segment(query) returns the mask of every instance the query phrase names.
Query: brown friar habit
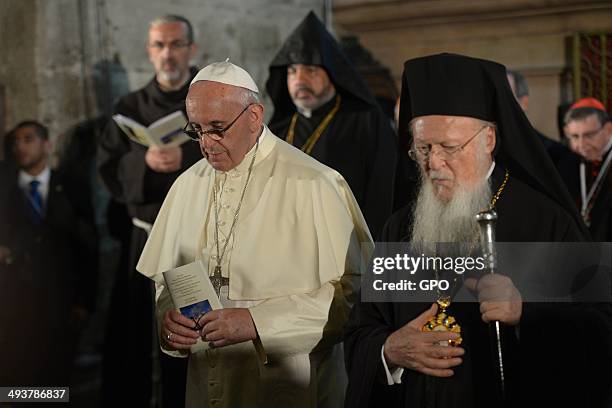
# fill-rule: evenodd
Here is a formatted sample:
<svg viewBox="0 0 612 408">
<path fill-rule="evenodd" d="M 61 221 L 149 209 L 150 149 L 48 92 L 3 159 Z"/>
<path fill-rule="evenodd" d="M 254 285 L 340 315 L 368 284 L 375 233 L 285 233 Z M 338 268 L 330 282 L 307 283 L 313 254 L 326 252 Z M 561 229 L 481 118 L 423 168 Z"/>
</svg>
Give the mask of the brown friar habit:
<svg viewBox="0 0 612 408">
<path fill-rule="evenodd" d="M 110 308 L 110 315 L 107 330 L 104 371 L 105 405 L 115 405 L 127 401 L 130 406 L 147 406 L 151 398 L 152 388 L 153 350 L 158 347 L 154 329 L 154 308 L 153 289 L 151 283 L 147 278 L 136 272 L 135 267 L 147 239 L 147 233 L 141 228 L 133 227 L 129 241 L 128 267 L 119 271 L 114 284 Z M 98 167 L 101 178 L 114 200 L 126 205 L 130 217 L 135 217 L 152 225 L 169 189 L 179 175 L 202 157 L 198 144 L 189 142 L 182 145 L 182 166 L 177 172 L 163 173 L 155 172 L 146 165 L 145 158 L 147 148 L 132 141 L 111 120 L 100 143 L 98 151 Z M 122 97 L 116 104 L 114 112 L 129 117 L 145 126 L 169 114 L 179 110 L 185 111 L 185 102 L 190 80 L 180 90 L 164 92 L 154 77 L 145 87 Z M 171 359 L 162 354 L 162 382 L 165 389 L 164 398 L 174 399 L 172 405 L 180 405 L 180 400 L 184 398 L 184 385 L 186 374 L 186 361 Z M 125 338 L 134 346 L 125 351 Z M 122 230 L 121 226 L 110 225 L 109 228 Z M 191 68 L 191 77 L 195 76 L 196 68 Z M 169 389 L 177 389 L 174 395 Z M 182 366 L 175 369 L 167 367 Z M 173 384 L 167 386 L 167 380 Z"/>
</svg>

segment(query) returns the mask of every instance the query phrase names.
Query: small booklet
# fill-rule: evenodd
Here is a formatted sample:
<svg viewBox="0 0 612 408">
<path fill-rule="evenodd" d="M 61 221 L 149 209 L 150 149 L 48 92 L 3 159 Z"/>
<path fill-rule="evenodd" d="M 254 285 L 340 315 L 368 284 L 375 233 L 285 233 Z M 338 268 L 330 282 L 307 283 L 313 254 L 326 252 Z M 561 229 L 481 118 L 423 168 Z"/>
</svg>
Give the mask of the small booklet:
<svg viewBox="0 0 612 408">
<path fill-rule="evenodd" d="M 185 316 L 197 323 L 200 318 L 206 313 L 212 310 L 223 308 L 208 276 L 207 268 L 200 259 L 195 262 L 164 272 L 163 275 L 168 289 L 175 307 Z M 191 352 L 195 353 L 209 348 L 208 343 L 199 338 L 196 344 L 191 347 Z"/>
<path fill-rule="evenodd" d="M 217 296 L 208 274 L 208 267 L 200 259 L 194 262 L 163 272 L 164 279 L 174 305 L 182 314 L 197 323 L 202 316 L 212 310 L 224 308 Z M 268 360 L 259 337 L 252 342 L 259 359 L 262 364 L 267 364 Z M 191 353 L 196 353 L 210 348 L 208 343 L 199 338 L 196 343 L 191 348 Z"/>
<path fill-rule="evenodd" d="M 135 142 L 145 146 L 178 146 L 187 141 L 192 140 L 182 132 L 187 120 L 183 112 L 179 110 L 172 113 L 154 122 L 150 126 L 146 127 L 130 118 L 119 114 L 113 115 L 113 119 L 126 135 Z"/>
</svg>

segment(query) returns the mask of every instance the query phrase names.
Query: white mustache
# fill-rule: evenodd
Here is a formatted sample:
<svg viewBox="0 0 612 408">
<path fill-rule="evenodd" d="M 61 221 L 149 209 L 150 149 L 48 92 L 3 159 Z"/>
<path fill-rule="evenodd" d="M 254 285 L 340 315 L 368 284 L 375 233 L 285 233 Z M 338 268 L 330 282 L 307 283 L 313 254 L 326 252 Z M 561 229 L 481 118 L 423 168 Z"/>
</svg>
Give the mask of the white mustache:
<svg viewBox="0 0 612 408">
<path fill-rule="evenodd" d="M 453 180 L 453 177 L 446 175 L 444 175 L 438 171 L 432 170 L 428 173 L 428 178 L 429 176 L 430 180 Z"/>
</svg>

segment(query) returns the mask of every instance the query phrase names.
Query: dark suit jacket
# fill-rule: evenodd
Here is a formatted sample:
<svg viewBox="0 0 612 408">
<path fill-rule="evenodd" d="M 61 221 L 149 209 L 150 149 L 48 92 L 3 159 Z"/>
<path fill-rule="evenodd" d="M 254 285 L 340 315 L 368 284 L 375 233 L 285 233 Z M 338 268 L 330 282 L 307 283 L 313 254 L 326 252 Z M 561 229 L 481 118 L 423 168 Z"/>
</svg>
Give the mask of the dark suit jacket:
<svg viewBox="0 0 612 408">
<path fill-rule="evenodd" d="M 74 345 L 75 331 L 71 321 L 71 312 L 74 306 L 92 302 L 93 295 L 91 282 L 96 276 L 96 239 L 92 224 L 79 217 L 76 209 L 80 206 L 74 203 L 62 182 L 60 175 L 52 171 L 46 203 L 45 218 L 41 225 L 34 225 L 29 218 L 25 194 L 18 188 L 16 170 L 0 166 L 0 245 L 8 247 L 12 255 L 11 264 L 0 266 L 0 327 L 11 329 L 0 334 L 0 358 L 3 368 L 0 372 L 0 385 L 50 385 L 54 383 L 66 383 L 71 364 L 71 350 Z"/>
</svg>

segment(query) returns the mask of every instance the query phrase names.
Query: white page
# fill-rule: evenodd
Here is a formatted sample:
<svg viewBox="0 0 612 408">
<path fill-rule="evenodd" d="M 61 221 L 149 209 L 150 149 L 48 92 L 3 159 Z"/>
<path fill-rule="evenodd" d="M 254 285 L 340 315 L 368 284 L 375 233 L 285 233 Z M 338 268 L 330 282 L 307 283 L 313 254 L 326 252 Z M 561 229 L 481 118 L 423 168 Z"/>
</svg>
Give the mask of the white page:
<svg viewBox="0 0 612 408">
<path fill-rule="evenodd" d="M 187 122 L 186 118 L 182 111 L 176 111 L 152 123 L 148 128 L 151 139 L 154 144 L 160 146 L 177 146 L 191 140 L 188 136 L 184 134 L 183 129 Z"/>
<path fill-rule="evenodd" d="M 148 147 L 153 143 L 149 133 L 148 129 L 139 123 L 128 117 L 118 114 L 112 116 L 114 120 L 120 128 L 129 138 L 135 142 Z"/>
<path fill-rule="evenodd" d="M 185 316 L 197 322 L 198 318 L 208 311 L 223 308 L 219 300 L 208 276 L 208 270 L 201 260 L 196 260 L 195 262 L 164 272 L 163 275 L 168 289 L 175 307 Z M 200 338 L 196 344 L 191 347 L 191 352 L 194 353 L 209 348 L 208 343 L 204 341 Z"/>
</svg>

